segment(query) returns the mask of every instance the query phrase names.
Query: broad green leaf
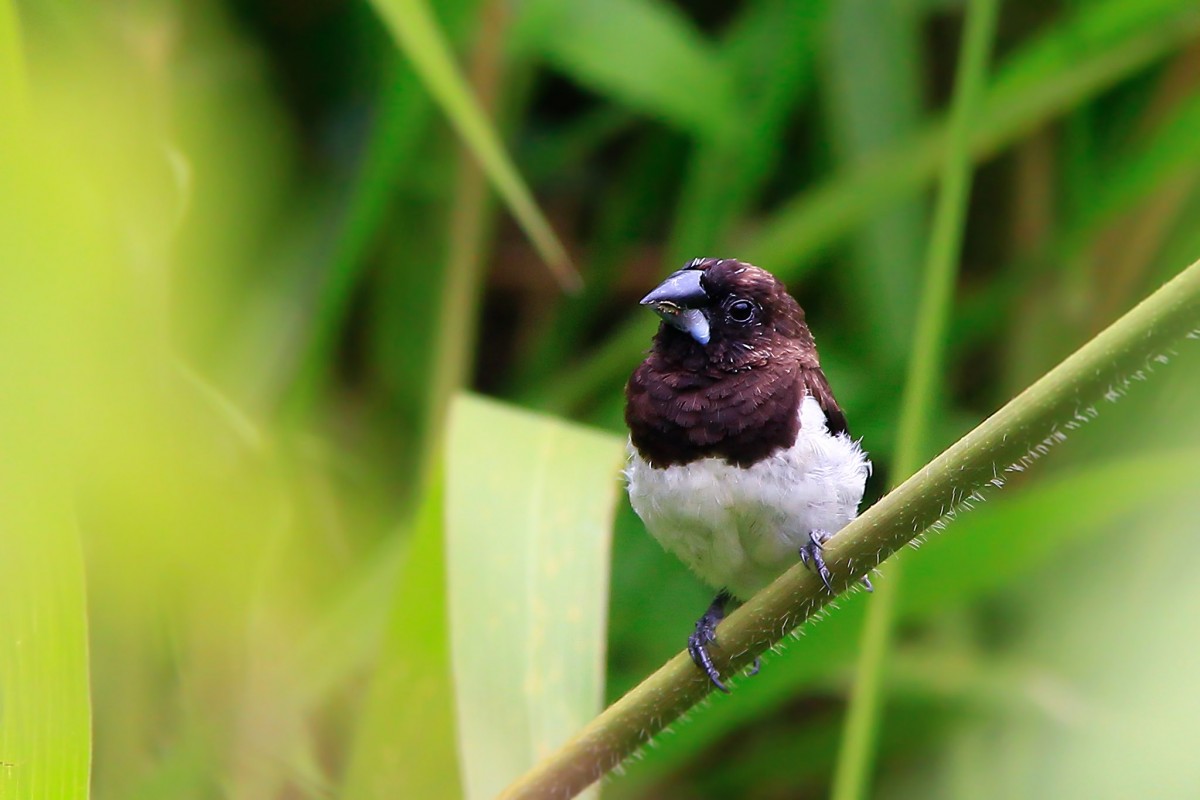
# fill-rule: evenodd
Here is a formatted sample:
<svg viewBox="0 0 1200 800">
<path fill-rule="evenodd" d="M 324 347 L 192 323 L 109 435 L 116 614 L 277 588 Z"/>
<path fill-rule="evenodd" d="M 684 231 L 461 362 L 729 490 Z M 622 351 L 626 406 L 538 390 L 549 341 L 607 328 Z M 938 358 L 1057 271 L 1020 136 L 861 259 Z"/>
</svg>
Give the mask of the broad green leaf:
<svg viewBox="0 0 1200 800">
<path fill-rule="evenodd" d="M 342 795 L 350 800 L 403 797 L 453 798 L 462 794 L 455 743 L 447 616 L 441 478 L 436 478 L 423 500 L 412 531 L 407 560 L 402 569 L 382 650 L 358 725 Z"/>
<path fill-rule="evenodd" d="M 446 508 L 449 602 L 458 727 L 467 798 L 490 798 L 598 713 L 602 707 L 606 645 L 610 534 L 624 445 L 618 438 L 473 397 L 460 397 L 453 407 L 448 442 Z"/>
<path fill-rule="evenodd" d="M 581 83 L 682 128 L 715 139 L 728 140 L 737 137 L 740 120 L 732 78 L 720 53 L 672 6 L 659 0 L 532 0 L 525 4 L 515 38 L 517 47 L 532 50 Z"/>
<path fill-rule="evenodd" d="M 532 194 L 505 150 L 498 132 L 488 119 L 459 68 L 426 0 L 370 0 L 372 6 L 387 26 L 400 49 L 407 55 L 429 91 L 485 171 L 493 185 L 554 275 L 565 288 L 577 288 L 579 281 L 564 247 L 537 206 Z"/>
<path fill-rule="evenodd" d="M 5 265 L 0 291 L 0 703 L 0 799 L 53 800 L 88 797 L 91 762 L 91 709 L 84 568 L 72 496 L 65 477 L 69 467 L 63 440 L 70 425 L 55 417 L 62 394 L 73 394 L 72 389 L 58 383 L 76 352 L 72 347 L 56 347 L 56 337 L 69 335 L 70 310 L 61 318 L 55 313 L 70 301 L 50 290 L 63 251 L 54 251 L 43 235 L 62 220 L 48 212 L 55 204 L 35 190 L 55 181 L 37 160 L 44 153 L 30 145 L 38 139 L 12 124 L 24 121 L 26 87 L 19 25 L 15 5 L 0 0 L 0 262 Z"/>
</svg>

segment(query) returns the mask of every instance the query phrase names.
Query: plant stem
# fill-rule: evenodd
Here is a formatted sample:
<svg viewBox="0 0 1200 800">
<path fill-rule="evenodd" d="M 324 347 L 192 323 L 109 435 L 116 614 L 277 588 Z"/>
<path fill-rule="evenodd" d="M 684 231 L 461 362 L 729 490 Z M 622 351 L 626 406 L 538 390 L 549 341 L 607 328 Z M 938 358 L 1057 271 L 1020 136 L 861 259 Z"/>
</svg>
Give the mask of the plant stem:
<svg viewBox="0 0 1200 800">
<path fill-rule="evenodd" d="M 943 372 L 945 336 L 956 280 L 971 183 L 970 133 L 981 103 L 998 10 L 998 0 L 971 0 L 968 6 L 966 27 L 960 52 L 945 161 L 944 161 L 912 351 L 902 402 L 897 447 L 892 471 L 899 481 L 916 471 L 929 447 L 928 432 L 938 399 L 937 387 Z M 872 773 L 881 714 L 881 680 L 892 637 L 902 574 L 898 563 L 892 565 L 868 609 L 831 795 L 836 800 L 854 800 L 865 795 Z"/>
<path fill-rule="evenodd" d="M 944 524 L 960 508 L 981 502 L 1004 485 L 1010 474 L 1026 470 L 1075 431 L 1094 420 L 1103 408 L 1163 370 L 1178 347 L 1200 345 L 1200 262 L 1196 262 L 1106 329 L 865 512 L 826 544 L 826 561 L 834 571 L 833 586 L 840 591 L 855 585 L 862 576 L 934 524 Z M 503 799 L 571 797 L 602 776 L 712 691 L 711 683 L 694 667 L 686 653 L 679 654 L 586 726 L 576 736 L 507 789 Z M 732 614 L 721 625 L 722 654 L 716 665 L 723 675 L 735 674 L 832 600 L 817 577 L 798 564 Z"/>
</svg>

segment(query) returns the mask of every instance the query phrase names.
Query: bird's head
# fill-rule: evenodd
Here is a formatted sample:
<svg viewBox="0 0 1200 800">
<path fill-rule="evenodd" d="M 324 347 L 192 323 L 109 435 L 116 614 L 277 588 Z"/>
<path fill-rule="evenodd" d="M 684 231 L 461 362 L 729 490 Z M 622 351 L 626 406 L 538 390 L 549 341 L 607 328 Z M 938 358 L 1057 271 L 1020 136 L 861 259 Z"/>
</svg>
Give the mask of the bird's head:
<svg viewBox="0 0 1200 800">
<path fill-rule="evenodd" d="M 641 304 L 652 308 L 663 321 L 656 339 L 656 347 L 665 355 L 673 354 L 682 359 L 702 356 L 707 363 L 722 369 L 739 369 L 792 358 L 816 365 L 815 346 L 804 319 L 803 311 L 781 281 L 765 270 L 734 259 L 694 259 L 670 276 L 641 300 Z"/>
</svg>

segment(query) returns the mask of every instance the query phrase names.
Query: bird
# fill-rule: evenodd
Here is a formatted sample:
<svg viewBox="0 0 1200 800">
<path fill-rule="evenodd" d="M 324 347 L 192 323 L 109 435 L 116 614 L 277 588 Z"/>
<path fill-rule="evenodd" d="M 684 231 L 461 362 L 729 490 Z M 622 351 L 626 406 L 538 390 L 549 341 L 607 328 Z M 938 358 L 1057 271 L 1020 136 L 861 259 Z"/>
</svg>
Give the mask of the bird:
<svg viewBox="0 0 1200 800">
<path fill-rule="evenodd" d="M 799 560 L 819 575 L 827 591 L 834 593 L 822 552 L 825 541 L 856 517 L 872 465 L 859 442 L 851 438 L 846 419 L 821 368 L 816 345 L 801 307 L 780 280 L 764 269 L 736 259 L 695 258 L 689 261 L 639 301 L 662 319 L 651 348 L 626 385 L 625 420 L 630 431 L 625 476 L 630 503 L 650 534 L 718 592 L 687 640 L 690 657 L 720 691 L 729 692 L 713 662 L 709 646 L 717 645 L 716 630 L 730 602 L 746 600 Z"/>
</svg>

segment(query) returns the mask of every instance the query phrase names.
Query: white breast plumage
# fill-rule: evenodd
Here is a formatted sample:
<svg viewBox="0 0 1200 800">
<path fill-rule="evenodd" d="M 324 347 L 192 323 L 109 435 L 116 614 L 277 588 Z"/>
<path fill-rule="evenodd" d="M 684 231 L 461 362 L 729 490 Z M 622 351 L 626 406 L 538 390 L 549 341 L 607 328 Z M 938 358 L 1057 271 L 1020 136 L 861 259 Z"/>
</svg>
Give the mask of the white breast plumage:
<svg viewBox="0 0 1200 800">
<path fill-rule="evenodd" d="M 824 413 L 815 399 L 806 395 L 800 407 L 800 430 L 794 445 L 744 469 L 711 456 L 688 464 L 659 469 L 651 467 L 632 447 L 626 473 L 631 504 L 652 535 L 707 582 L 744 600 L 798 561 L 798 552 L 813 530 L 837 532 L 856 516 L 871 466 L 859 445 L 844 434 L 830 435 Z"/>
</svg>

